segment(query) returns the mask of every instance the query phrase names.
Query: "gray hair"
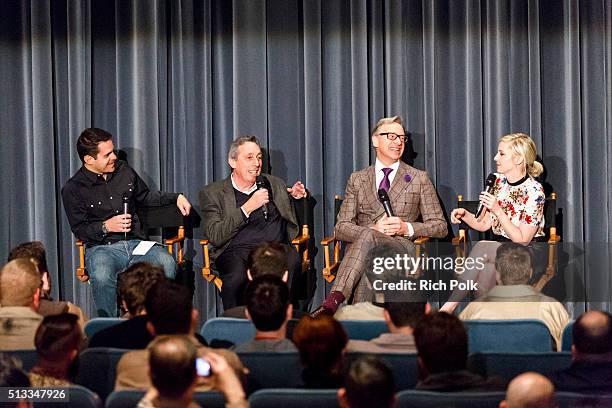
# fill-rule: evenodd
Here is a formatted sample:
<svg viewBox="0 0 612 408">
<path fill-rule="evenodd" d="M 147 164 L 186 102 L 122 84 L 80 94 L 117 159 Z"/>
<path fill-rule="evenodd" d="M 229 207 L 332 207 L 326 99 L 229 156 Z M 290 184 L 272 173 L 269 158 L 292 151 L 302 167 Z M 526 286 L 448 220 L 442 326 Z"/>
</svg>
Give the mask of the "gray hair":
<svg viewBox="0 0 612 408">
<path fill-rule="evenodd" d="M 374 136 L 381 126 L 388 124 L 396 123 L 401 125 L 403 129 L 403 124 L 401 116 L 395 115 L 397 116 L 387 117 L 381 118 L 376 124 L 373 129 L 370 136 Z"/>
<path fill-rule="evenodd" d="M 228 154 L 228 159 L 237 160 L 237 151 L 240 146 L 248 142 L 254 143 L 261 148 L 260 143 L 256 136 L 248 135 L 240 136 L 233 141 L 230 146 Z"/>
</svg>

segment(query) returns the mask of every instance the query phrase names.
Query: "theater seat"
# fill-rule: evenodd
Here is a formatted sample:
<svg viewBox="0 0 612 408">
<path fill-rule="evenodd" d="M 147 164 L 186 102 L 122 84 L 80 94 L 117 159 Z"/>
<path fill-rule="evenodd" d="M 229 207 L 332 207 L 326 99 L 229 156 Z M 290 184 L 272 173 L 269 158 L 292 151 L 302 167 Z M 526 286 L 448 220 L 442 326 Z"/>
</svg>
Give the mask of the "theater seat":
<svg viewBox="0 0 612 408">
<path fill-rule="evenodd" d="M 530 320 L 522 319 L 520 320 L 469 320 L 463 321 L 468 333 L 469 343 L 469 353 L 486 352 L 546 352 L 554 350 L 554 342 L 546 325 L 538 320 Z"/>
<path fill-rule="evenodd" d="M 291 408 L 338 408 L 337 389 L 265 389 L 256 392 L 249 397 L 250 408 L 276 408 L 280 407 Z"/>
<path fill-rule="evenodd" d="M 352 362 L 367 355 L 373 355 L 385 362 L 392 370 L 397 391 L 412 389 L 415 387 L 418 381 L 418 370 L 417 355 L 413 353 L 412 354 L 388 353 L 378 353 L 374 354 L 351 352 L 346 355 L 346 362 L 345 367 L 350 367 Z"/>
<path fill-rule="evenodd" d="M 473 354 L 468 357 L 468 367 L 473 371 L 485 377 L 497 376 L 507 383 L 522 372 L 531 371 L 537 372 L 546 376 L 556 371 L 569 367 L 571 363 L 571 354 L 567 352 L 544 352 L 542 353 L 479 353 Z"/>
<path fill-rule="evenodd" d="M 302 384 L 301 374 L 302 368 L 298 352 L 281 353 L 277 352 L 252 352 L 250 353 L 239 353 L 238 355 L 242 363 L 249 371 L 247 378 L 245 391 L 249 395 L 258 390 L 265 388 L 289 388 L 300 387 Z"/>
<path fill-rule="evenodd" d="M 101 399 L 97 394 L 86 388 L 78 385 L 71 386 L 60 389 L 66 393 L 67 401 L 62 401 L 44 402 L 46 403 L 39 402 L 34 405 L 35 407 L 48 408 L 71 408 L 75 407 L 84 408 L 103 408 L 103 403 Z"/>
<path fill-rule="evenodd" d="M 113 326 L 122 322 L 126 320 L 121 318 L 111 317 L 98 317 L 90 320 L 85 324 L 84 331 L 87 338 L 90 339 L 94 336 L 93 335 L 100 331 Z"/>
<path fill-rule="evenodd" d="M 384 333 L 388 333 L 388 327 L 384 320 L 339 320 L 347 333 L 349 339 L 360 340 L 370 340 L 379 336 Z"/>
<path fill-rule="evenodd" d="M 572 341 L 572 332 L 574 321 L 570 321 L 566 326 L 563 331 L 562 336 L 562 351 L 571 351 Z"/>
<path fill-rule="evenodd" d="M 132 408 L 136 406 L 145 393 L 145 391 L 130 390 L 114 391 L 107 398 L 105 406 L 107 408 Z M 193 398 L 200 406 L 208 408 L 225 408 L 225 398 L 220 392 L 195 392 Z"/>
<path fill-rule="evenodd" d="M 437 392 L 410 390 L 402 391 L 397 394 L 397 408 L 437 408 L 441 407 L 450 408 L 494 408 L 498 407 L 500 401 L 505 398 L 505 392 Z"/>
<path fill-rule="evenodd" d="M 122 355 L 131 350 L 99 347 L 101 348 L 88 348 L 79 355 L 79 370 L 74 382 L 87 388 L 95 392 L 104 401 L 114 388 L 116 375 L 116 367 L 118 362 Z"/>
<path fill-rule="evenodd" d="M 249 341 L 255 337 L 255 327 L 249 320 L 245 319 L 219 317 L 207 320 L 201 328 L 200 333 L 209 344 L 228 342 L 234 344 L 239 344 Z M 389 332 L 386 324 L 383 320 L 369 321 L 347 320 L 340 321 L 347 333 L 349 339 L 362 340 L 369 340 L 379 336 L 380 334 Z M 289 338 L 299 320 L 292 319 L 288 322 L 287 337 Z"/>
<path fill-rule="evenodd" d="M 23 370 L 27 372 L 31 370 L 32 367 L 36 364 L 38 357 L 36 350 L 4 350 L 0 352 L 2 353 L 16 358 L 21 361 Z"/>
<path fill-rule="evenodd" d="M 612 395 L 589 395 L 566 392 L 557 392 L 555 395 L 559 408 L 607 408 L 612 407 Z"/>
<path fill-rule="evenodd" d="M 200 333 L 209 345 L 216 341 L 226 341 L 235 344 L 243 343 L 249 341 L 255 337 L 255 328 L 251 321 L 244 319 L 219 317 L 207 320 L 201 328 Z"/>
</svg>

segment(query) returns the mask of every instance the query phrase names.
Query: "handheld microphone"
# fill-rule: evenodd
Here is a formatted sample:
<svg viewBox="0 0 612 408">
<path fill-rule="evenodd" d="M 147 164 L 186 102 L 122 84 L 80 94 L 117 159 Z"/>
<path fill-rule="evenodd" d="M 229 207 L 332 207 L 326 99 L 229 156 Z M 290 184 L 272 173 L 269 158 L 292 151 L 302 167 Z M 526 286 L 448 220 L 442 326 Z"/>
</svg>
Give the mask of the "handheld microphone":
<svg viewBox="0 0 612 408">
<path fill-rule="evenodd" d="M 269 184 L 265 178 L 260 175 L 256 177 L 256 185 L 258 190 L 261 189 L 267 189 L 267 185 Z M 267 222 L 268 218 L 268 209 L 267 204 L 263 204 L 261 208 L 263 212 L 264 218 Z M 270 194 L 270 190 L 268 189 L 268 190 Z"/>
<path fill-rule="evenodd" d="M 495 174 L 491 173 L 487 176 L 485 183 L 485 191 L 490 194 L 493 190 L 494 185 L 496 180 L 496 178 Z M 476 215 L 475 214 L 476 219 L 478 219 L 483 211 L 484 210 L 484 206 L 482 202 L 479 202 Z"/>
<path fill-rule="evenodd" d="M 384 208 L 385 212 L 388 217 L 393 217 L 394 215 L 393 210 L 391 206 L 390 200 L 386 190 L 382 189 L 378 189 L 378 197 Z"/>
<path fill-rule="evenodd" d="M 123 214 L 125 215 L 129 214 L 129 200 L 127 196 L 123 196 L 122 200 L 123 202 Z M 124 236 L 127 237 L 127 232 L 124 232 Z"/>
</svg>

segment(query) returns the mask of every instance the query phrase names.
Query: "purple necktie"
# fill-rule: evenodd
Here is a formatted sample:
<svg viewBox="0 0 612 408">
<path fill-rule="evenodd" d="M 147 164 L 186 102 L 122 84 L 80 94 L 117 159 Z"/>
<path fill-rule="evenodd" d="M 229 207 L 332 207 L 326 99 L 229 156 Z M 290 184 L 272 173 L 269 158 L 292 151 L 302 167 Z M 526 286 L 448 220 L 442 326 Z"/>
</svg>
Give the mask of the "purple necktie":
<svg viewBox="0 0 612 408">
<path fill-rule="evenodd" d="M 379 189 L 383 189 L 387 192 L 388 192 L 390 188 L 390 184 L 389 175 L 393 170 L 392 168 L 383 168 L 382 170 L 384 174 L 384 176 L 379 186 Z"/>
</svg>

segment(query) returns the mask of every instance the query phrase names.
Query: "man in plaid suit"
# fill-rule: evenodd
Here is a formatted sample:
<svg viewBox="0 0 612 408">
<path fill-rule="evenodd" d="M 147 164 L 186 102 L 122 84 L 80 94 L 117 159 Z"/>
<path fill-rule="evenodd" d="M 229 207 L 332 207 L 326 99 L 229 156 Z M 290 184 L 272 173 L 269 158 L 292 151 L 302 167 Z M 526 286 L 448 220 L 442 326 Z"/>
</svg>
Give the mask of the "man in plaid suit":
<svg viewBox="0 0 612 408">
<path fill-rule="evenodd" d="M 400 116 L 379 119 L 371 134 L 372 144 L 376 151 L 376 161 L 375 165 L 353 173 L 348 180 L 345 197 L 340 210 L 334 232 L 337 239 L 344 241 L 348 244 L 332 290 L 321 307 L 312 314 L 334 313 L 340 304 L 348 299 L 354 303 L 372 300 L 364 275 L 369 249 L 381 244 L 394 246 L 414 254 L 413 239 L 423 236 L 439 238 L 446 236 L 447 226 L 433 185 L 425 172 L 416 169 L 400 161 L 407 138 Z M 386 189 L 395 216 L 391 217 L 387 216 L 377 194 L 378 189 Z"/>
</svg>

